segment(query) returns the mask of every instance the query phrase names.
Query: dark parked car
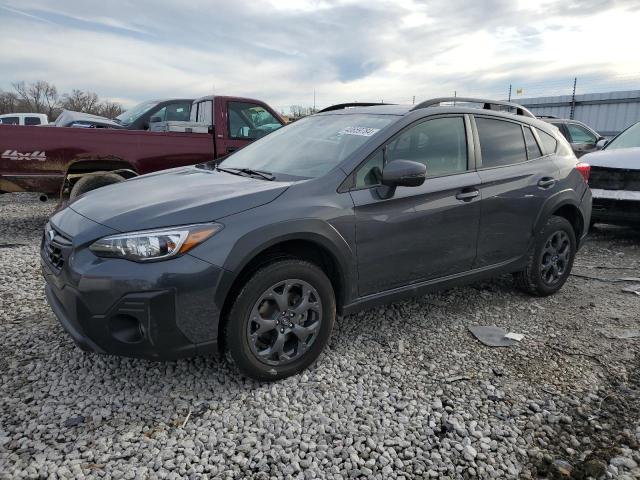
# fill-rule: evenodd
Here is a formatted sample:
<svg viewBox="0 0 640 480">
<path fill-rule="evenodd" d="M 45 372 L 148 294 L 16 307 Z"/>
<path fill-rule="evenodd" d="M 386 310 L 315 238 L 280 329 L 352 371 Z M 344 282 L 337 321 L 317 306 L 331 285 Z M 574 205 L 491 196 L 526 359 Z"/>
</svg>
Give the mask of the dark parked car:
<svg viewBox="0 0 640 480">
<path fill-rule="evenodd" d="M 582 159 L 591 166 L 590 186 L 593 193 L 593 205 L 592 224 L 597 222 L 624 225 L 640 226 L 640 121 L 629 127 L 605 145 L 603 150 L 589 154 Z"/>
<path fill-rule="evenodd" d="M 218 164 L 213 162 L 146 175 L 87 193 L 49 219 L 40 251 L 49 304 L 67 331 L 83 349 L 111 354 L 161 359 L 226 350 L 242 372 L 256 379 L 271 380 L 293 375 L 311 364 L 324 348 L 336 318 L 381 303 L 506 273 L 514 273 L 518 287 L 534 295 L 550 295 L 565 283 L 590 220 L 591 196 L 586 180 L 589 168 L 579 164 L 563 136 L 521 107 L 498 102 L 500 108 L 515 108 L 518 115 L 494 110 L 495 102 L 456 98 L 457 106 L 439 106 L 448 99 L 437 99 L 414 106 L 377 106 L 332 110 L 299 120 L 245 147 Z M 479 101 L 485 109 L 472 108 Z"/>
<path fill-rule="evenodd" d="M 143 102 L 129 109 L 113 119 L 86 113 L 64 110 L 50 126 L 61 127 L 104 128 L 135 130 L 149 130 L 151 122 L 178 121 L 189 121 L 193 99 L 166 99 L 164 100 L 151 100 Z"/>
<path fill-rule="evenodd" d="M 544 116 L 539 118 L 557 127 L 570 144 L 577 157 L 580 157 L 585 154 L 600 149 L 598 143 L 605 138 L 585 124 L 576 120 L 562 119 L 550 116 Z"/>
</svg>

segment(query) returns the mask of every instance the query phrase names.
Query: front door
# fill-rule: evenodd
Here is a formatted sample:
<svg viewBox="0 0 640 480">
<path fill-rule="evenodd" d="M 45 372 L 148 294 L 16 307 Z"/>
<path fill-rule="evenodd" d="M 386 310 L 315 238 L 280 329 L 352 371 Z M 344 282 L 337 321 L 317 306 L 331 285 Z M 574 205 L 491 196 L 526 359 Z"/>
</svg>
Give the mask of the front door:
<svg viewBox="0 0 640 480">
<path fill-rule="evenodd" d="M 216 126 L 216 131 L 218 151 L 219 155 L 226 155 L 232 153 L 237 150 L 277 129 L 282 127 L 281 121 L 268 110 L 259 104 L 248 102 L 229 100 L 226 104 L 224 123 L 218 123 Z M 226 135 L 224 135 L 217 125 L 226 125 Z M 222 139 L 219 135 L 223 135 Z"/>
<path fill-rule="evenodd" d="M 356 219 L 356 247 L 357 253 L 359 294 L 363 296 L 427 280 L 463 272 L 470 269 L 475 258 L 479 218 L 479 176 L 469 165 L 470 144 L 467 140 L 465 117 L 461 116 L 447 116 L 421 121 L 406 128 L 371 156 L 357 171 L 355 189 L 350 192 L 355 205 Z M 385 195 L 385 187 L 380 186 L 381 173 L 386 163 L 398 159 L 411 160 L 426 163 L 428 177 L 423 185 L 418 187 L 397 187 L 391 195 Z"/>
</svg>

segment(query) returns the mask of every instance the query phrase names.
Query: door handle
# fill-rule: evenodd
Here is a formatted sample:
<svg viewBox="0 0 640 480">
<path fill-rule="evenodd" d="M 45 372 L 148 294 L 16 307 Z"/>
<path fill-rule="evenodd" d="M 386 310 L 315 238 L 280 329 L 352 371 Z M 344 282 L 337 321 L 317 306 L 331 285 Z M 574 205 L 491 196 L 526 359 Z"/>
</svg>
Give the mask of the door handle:
<svg viewBox="0 0 640 480">
<path fill-rule="evenodd" d="M 543 189 L 549 188 L 555 185 L 556 181 L 554 178 L 550 177 L 544 177 L 538 181 L 538 186 L 541 188 L 545 188 Z"/>
<path fill-rule="evenodd" d="M 235 147 L 230 147 L 228 148 L 227 149 L 227 153 L 232 153 L 236 151 L 238 149 Z"/>
<path fill-rule="evenodd" d="M 475 189 L 474 190 L 470 190 L 459 192 L 461 193 L 456 194 L 456 199 L 464 201 L 469 201 L 478 196 L 479 195 L 479 191 Z"/>
</svg>

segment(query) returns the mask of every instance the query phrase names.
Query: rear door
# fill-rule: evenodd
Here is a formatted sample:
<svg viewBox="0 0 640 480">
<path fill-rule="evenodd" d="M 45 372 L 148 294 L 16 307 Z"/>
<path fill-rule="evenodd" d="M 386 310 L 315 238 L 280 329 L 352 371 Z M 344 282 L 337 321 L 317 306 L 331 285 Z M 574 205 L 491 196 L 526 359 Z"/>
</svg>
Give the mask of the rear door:
<svg viewBox="0 0 640 480">
<path fill-rule="evenodd" d="M 282 122 L 276 115 L 263 105 L 249 101 L 233 100 L 226 100 L 226 108 L 219 109 L 220 121 L 216 120 L 216 138 L 219 155 L 225 155 L 233 152 L 283 126 Z M 219 125 L 224 127 L 219 130 Z"/>
<path fill-rule="evenodd" d="M 482 181 L 480 189 L 482 195 L 477 257 L 475 264 L 476 268 L 502 263 L 517 259 L 526 253 L 533 234 L 534 223 L 545 200 L 558 191 L 558 170 L 554 162 L 552 153 L 545 155 L 546 149 L 541 146 L 536 129 L 518 122 L 505 119 L 475 114 L 475 129 L 479 145 L 478 172 Z"/>
<path fill-rule="evenodd" d="M 467 132 L 471 122 L 461 114 L 422 120 L 407 127 L 365 161 L 356 172 L 356 187 L 350 192 L 355 205 L 357 257 L 359 281 L 359 294 L 363 296 L 426 280 L 447 276 L 469 270 L 475 257 L 479 218 L 479 175 L 472 169 L 473 145 Z M 396 159 L 412 160 L 426 164 L 428 177 L 423 185 L 418 187 L 397 187 L 391 196 L 379 195 L 385 189 L 379 185 L 384 164 Z"/>
</svg>

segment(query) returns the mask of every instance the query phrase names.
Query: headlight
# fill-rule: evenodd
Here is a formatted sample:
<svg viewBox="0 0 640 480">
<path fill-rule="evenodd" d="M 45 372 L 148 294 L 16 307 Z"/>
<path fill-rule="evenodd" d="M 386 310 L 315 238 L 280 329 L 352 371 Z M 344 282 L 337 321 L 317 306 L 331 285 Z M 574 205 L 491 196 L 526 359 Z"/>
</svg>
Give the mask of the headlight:
<svg viewBox="0 0 640 480">
<path fill-rule="evenodd" d="M 121 258 L 136 261 L 148 261 L 168 259 L 184 253 L 208 239 L 223 228 L 222 224 L 210 223 L 134 232 L 113 235 L 105 237 L 94 242 L 89 248 L 96 256 Z"/>
</svg>

